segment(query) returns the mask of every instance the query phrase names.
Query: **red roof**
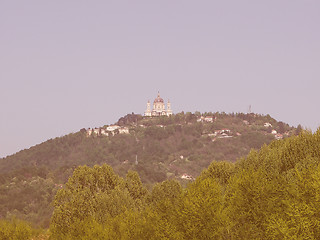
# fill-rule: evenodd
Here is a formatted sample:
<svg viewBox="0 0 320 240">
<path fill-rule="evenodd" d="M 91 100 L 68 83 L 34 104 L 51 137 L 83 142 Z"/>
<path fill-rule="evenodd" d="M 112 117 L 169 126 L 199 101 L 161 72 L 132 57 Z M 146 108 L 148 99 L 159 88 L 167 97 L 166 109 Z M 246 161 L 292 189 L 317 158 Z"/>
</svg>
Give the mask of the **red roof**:
<svg viewBox="0 0 320 240">
<path fill-rule="evenodd" d="M 159 102 L 164 103 L 164 100 L 161 98 L 159 92 L 157 97 L 154 101 L 154 103 L 158 103 Z"/>
</svg>

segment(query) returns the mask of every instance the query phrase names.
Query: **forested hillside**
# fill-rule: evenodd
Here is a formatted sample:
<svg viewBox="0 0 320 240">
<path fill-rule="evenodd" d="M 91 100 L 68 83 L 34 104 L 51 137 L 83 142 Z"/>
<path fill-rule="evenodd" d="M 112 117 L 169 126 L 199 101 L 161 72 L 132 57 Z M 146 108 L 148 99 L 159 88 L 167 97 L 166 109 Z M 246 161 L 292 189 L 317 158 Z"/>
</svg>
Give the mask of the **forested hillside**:
<svg viewBox="0 0 320 240">
<path fill-rule="evenodd" d="M 142 183 L 137 173 L 129 172 L 125 178 L 118 177 L 108 165 L 91 167 L 78 167 L 64 188 L 57 193 L 54 203 L 55 208 L 51 225 L 51 230 L 53 239 L 182 239 L 320 239 L 320 128 L 316 134 L 304 133 L 299 136 L 280 141 L 275 141 L 268 146 L 264 146 L 258 151 L 252 150 L 248 156 L 234 163 L 223 161 L 219 162 L 215 161 L 193 182 L 183 189 L 177 180 L 169 180 L 156 184 L 149 193 Z"/>
<path fill-rule="evenodd" d="M 271 240 L 280 239 L 320 239 L 320 130 L 315 133 L 303 132 L 298 136 L 292 137 L 265 145 L 258 151 L 253 150 L 246 156 L 235 162 L 219 161 L 213 161 L 207 169 L 203 170 L 199 177 L 184 187 L 175 179 L 167 180 L 156 184 L 149 190 L 141 181 L 138 173 L 130 170 L 124 178 L 117 175 L 109 165 L 104 164 L 100 166 L 96 165 L 92 167 L 84 166 L 77 167 L 63 188 L 58 191 L 54 199 L 54 210 L 50 225 L 50 230 L 41 235 L 25 223 L 19 223 L 7 221 L 0 221 L 0 236 L 7 237 L 8 233 L 18 235 L 22 239 L 28 239 L 31 235 L 36 239 L 73 239 L 209 239 L 238 239 L 242 240 L 251 239 Z"/>
<path fill-rule="evenodd" d="M 274 119 L 270 117 L 256 114 L 194 113 L 180 113 L 169 117 L 145 118 L 139 115 L 130 114 L 120 119 L 115 125 L 128 128 L 129 133 L 123 134 L 116 131 L 108 136 L 99 134 L 88 135 L 87 129 L 61 137 L 49 140 L 36 146 L 0 160 L 0 218 L 10 218 L 14 216 L 28 221 L 39 226 L 48 227 L 53 208 L 50 204 L 58 190 L 65 187 L 65 183 L 79 165 L 85 165 L 89 166 L 108 164 L 121 177 L 125 177 L 128 171 L 136 171 L 146 189 L 152 189 L 154 183 L 158 183 L 169 179 L 178 181 L 184 186 L 191 180 L 199 176 L 202 171 L 209 166 L 212 161 L 218 162 L 223 161 L 234 162 L 241 157 L 246 156 L 251 149 L 258 149 L 264 144 L 268 144 L 278 137 L 285 138 L 299 133 L 302 129 L 296 129 Z M 99 128 L 99 133 L 108 127 L 107 125 Z M 212 121 L 207 121 L 204 117 L 211 117 Z"/>
</svg>

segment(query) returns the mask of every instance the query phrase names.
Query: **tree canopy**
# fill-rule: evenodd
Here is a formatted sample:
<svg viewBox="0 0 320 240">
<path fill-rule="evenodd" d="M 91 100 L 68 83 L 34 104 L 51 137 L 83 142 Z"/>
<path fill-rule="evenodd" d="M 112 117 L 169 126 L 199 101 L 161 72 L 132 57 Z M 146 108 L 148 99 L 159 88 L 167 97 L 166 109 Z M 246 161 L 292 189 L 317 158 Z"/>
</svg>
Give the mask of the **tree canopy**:
<svg viewBox="0 0 320 240">
<path fill-rule="evenodd" d="M 55 208 L 51 225 L 52 239 L 212 239 L 320 239 L 320 128 L 316 133 L 302 132 L 297 136 L 263 146 L 259 151 L 252 150 L 249 155 L 234 163 L 226 162 L 212 162 L 210 166 L 202 172 L 198 178 L 184 188 L 177 181 L 169 180 L 156 184 L 148 191 L 141 182 L 137 173 L 129 172 L 126 178 L 118 177 L 108 165 L 89 167 L 85 166 L 77 168 L 64 189 L 59 190 L 55 199 Z"/>
</svg>

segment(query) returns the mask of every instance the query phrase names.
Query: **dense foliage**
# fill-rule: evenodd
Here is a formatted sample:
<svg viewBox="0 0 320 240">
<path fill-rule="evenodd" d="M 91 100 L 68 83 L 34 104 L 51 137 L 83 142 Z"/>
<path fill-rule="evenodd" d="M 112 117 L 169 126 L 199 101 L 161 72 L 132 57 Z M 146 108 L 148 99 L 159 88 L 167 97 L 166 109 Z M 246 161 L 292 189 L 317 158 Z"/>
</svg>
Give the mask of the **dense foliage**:
<svg viewBox="0 0 320 240">
<path fill-rule="evenodd" d="M 20 240 L 37 239 L 41 240 L 48 239 L 48 234 L 44 233 L 40 230 L 32 228 L 29 223 L 13 218 L 14 219 L 6 220 L 0 220 L 0 239 L 3 240 Z"/>
<path fill-rule="evenodd" d="M 212 161 L 228 161 L 232 162 L 248 154 L 251 149 L 259 149 L 263 144 L 267 144 L 275 139 L 270 129 L 273 129 L 287 137 L 296 134 L 296 129 L 275 120 L 268 115 L 266 116 L 255 114 L 195 113 L 186 113 L 182 112 L 169 117 L 144 118 L 140 115 L 130 114 L 119 119 L 118 125 L 130 128 L 130 134 L 119 134 L 107 136 L 99 136 L 93 135 L 88 137 L 85 129 L 65 136 L 49 140 L 36 146 L 0 160 L 0 219 L 9 219 L 13 216 L 31 222 L 35 225 L 48 228 L 53 209 L 51 203 L 57 190 L 61 188 L 79 165 L 85 165 L 90 166 L 108 164 L 121 177 L 125 178 L 128 171 L 136 171 L 147 188 L 151 189 L 153 184 L 169 179 L 178 180 L 184 187 L 189 180 L 184 180 L 180 177 L 185 174 L 194 178 L 200 175 L 201 171 L 209 166 Z M 197 121 L 202 116 L 214 116 L 214 122 Z M 224 138 L 215 135 L 216 132 L 225 129 L 230 130 Z M 263 126 L 267 122 L 271 124 L 273 128 Z"/>
<path fill-rule="evenodd" d="M 279 141 L 274 141 L 269 146 L 265 145 L 258 151 L 252 150 L 248 156 L 235 163 L 214 161 L 196 180 L 184 188 L 176 180 L 169 180 L 155 184 L 151 191 L 147 191 L 141 182 L 137 173 L 129 172 L 125 179 L 115 174 L 110 166 L 78 167 L 64 188 L 58 191 L 54 201 L 55 207 L 51 225 L 52 239 L 320 239 L 320 129 L 315 133 L 304 132 L 298 136 Z"/>
</svg>

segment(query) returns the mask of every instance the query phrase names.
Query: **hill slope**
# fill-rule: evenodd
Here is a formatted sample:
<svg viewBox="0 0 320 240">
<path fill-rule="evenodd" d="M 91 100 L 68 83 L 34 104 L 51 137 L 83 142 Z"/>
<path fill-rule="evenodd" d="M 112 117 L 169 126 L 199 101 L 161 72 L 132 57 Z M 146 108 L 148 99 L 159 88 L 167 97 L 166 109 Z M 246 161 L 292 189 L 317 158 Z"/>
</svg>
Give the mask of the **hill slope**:
<svg viewBox="0 0 320 240">
<path fill-rule="evenodd" d="M 57 193 L 54 203 L 55 207 L 50 228 L 52 234 L 50 239 L 173 239 L 262 239 L 266 240 L 283 239 L 320 239 L 320 128 L 316 133 L 304 132 L 299 135 L 280 141 L 276 141 L 264 146 L 258 151 L 253 150 L 245 157 L 234 163 L 223 161 L 211 163 L 196 180 L 184 187 L 174 180 L 168 180 L 154 185 L 152 191 L 148 191 L 141 182 L 137 173 L 130 171 L 124 179 L 115 174 L 110 166 L 106 165 L 90 167 L 84 166 L 77 168 L 69 179 L 65 187 Z"/>
<path fill-rule="evenodd" d="M 15 215 L 43 226 L 47 226 L 52 210 L 49 206 L 55 193 L 67 180 L 77 166 L 85 164 L 89 166 L 106 163 L 113 167 L 116 173 L 123 177 L 130 169 L 138 172 L 143 182 L 149 184 L 162 181 L 168 178 L 174 178 L 184 181 L 197 177 L 203 169 L 208 167 L 211 162 L 224 160 L 233 161 L 248 154 L 252 148 L 259 149 L 263 144 L 267 144 L 275 139 L 289 136 L 297 133 L 297 129 L 289 126 L 270 117 L 256 114 L 234 114 L 216 113 L 194 114 L 181 112 L 170 117 L 144 118 L 139 115 L 131 114 L 119 119 L 115 126 L 107 126 L 89 130 L 83 129 L 78 132 L 67 135 L 63 137 L 52 139 L 11 156 L 0 159 L 0 218 Z M 120 129 L 128 129 L 128 133 Z"/>
</svg>

